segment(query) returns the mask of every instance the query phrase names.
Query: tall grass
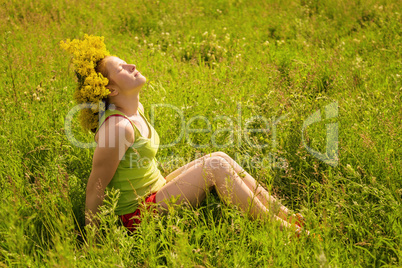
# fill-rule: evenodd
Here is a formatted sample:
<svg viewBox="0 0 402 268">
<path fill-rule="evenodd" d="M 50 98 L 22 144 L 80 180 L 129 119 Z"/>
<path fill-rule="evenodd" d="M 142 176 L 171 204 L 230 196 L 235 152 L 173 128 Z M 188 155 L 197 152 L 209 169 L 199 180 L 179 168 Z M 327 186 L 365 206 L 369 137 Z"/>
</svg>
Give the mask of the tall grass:
<svg viewBox="0 0 402 268">
<path fill-rule="evenodd" d="M 401 97 L 401 7 L 398 1 L 290 1 L 211 1 L 112 1 L 106 2 L 45 0 L 35 1 L 11 1 L 0 2 L 1 85 L 0 96 L 0 181 L 1 185 L 0 236 L 0 265 L 11 266 L 145 267 L 149 266 L 190 267 L 320 266 L 324 267 L 401 266 L 401 199 L 402 193 L 401 166 L 402 122 Z M 182 123 L 187 124 L 186 129 L 207 129 L 210 122 L 210 132 L 187 133 L 173 146 L 159 150 L 160 168 L 165 175 L 198 156 L 218 150 L 224 151 L 238 161 L 288 207 L 304 214 L 310 231 L 321 235 L 322 240 L 307 237 L 295 238 L 290 231 L 281 231 L 273 221 L 252 221 L 235 208 L 226 206 L 212 192 L 198 209 L 172 208 L 167 215 L 152 216 L 145 213 L 145 219 L 135 234 L 130 236 L 119 224 L 113 212 L 118 193 L 110 192 L 102 210 L 100 231 L 84 230 L 85 185 L 90 172 L 93 149 L 76 148 L 65 136 L 65 117 L 74 104 L 71 99 L 75 88 L 69 57 L 58 46 L 60 40 L 82 37 L 85 33 L 104 36 L 109 50 L 129 62 L 135 63 L 148 80 L 141 96 L 147 115 L 154 109 L 154 124 L 164 144 L 173 143 L 183 130 Z M 308 147 L 324 153 L 326 144 L 326 124 L 338 122 L 339 162 L 334 168 L 309 154 L 302 142 L 302 123 L 318 109 L 322 112 L 321 121 L 308 127 L 304 134 Z M 325 105 L 338 102 L 338 117 L 325 119 Z M 93 138 L 89 133 L 82 133 L 74 119 L 74 135 L 79 141 L 91 142 Z M 266 132 L 248 133 L 246 128 L 264 128 Z M 167 104 L 178 108 L 180 113 L 168 108 Z M 268 144 L 260 149 L 256 144 Z M 155 104 L 166 105 L 155 109 Z"/>
</svg>

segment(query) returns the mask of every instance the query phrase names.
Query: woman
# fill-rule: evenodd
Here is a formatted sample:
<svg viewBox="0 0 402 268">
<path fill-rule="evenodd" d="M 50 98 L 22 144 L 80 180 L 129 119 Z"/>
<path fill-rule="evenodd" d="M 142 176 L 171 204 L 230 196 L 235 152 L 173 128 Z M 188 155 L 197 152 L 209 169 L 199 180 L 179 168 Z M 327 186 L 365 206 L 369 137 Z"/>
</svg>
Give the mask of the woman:
<svg viewBox="0 0 402 268">
<path fill-rule="evenodd" d="M 84 40 L 61 41 L 61 47 L 73 54 L 73 62 L 78 82 L 78 86 L 74 96 L 78 103 L 98 104 L 100 100 L 106 100 L 107 105 L 106 110 L 99 120 L 100 109 L 95 105 L 81 111 L 80 119 L 83 127 L 94 132 L 97 146 L 94 152 L 92 168 L 86 191 L 86 224 L 98 223 L 96 215 L 103 200 L 106 187 L 118 189 L 120 194 L 115 214 L 120 215 L 123 224 L 132 231 L 140 221 L 140 204 L 159 203 L 158 211 L 161 212 L 168 208 L 169 202 L 174 196 L 177 203 L 187 203 L 195 207 L 205 199 L 207 190 L 215 189 L 221 199 L 225 202 L 236 205 L 255 218 L 273 217 L 286 227 L 294 226 L 299 234 L 303 220 L 300 214 L 290 215 L 288 210 L 280 204 L 229 156 L 221 152 L 212 153 L 196 160 L 176 170 L 164 178 L 158 169 L 155 157 L 159 143 L 159 136 L 145 118 L 143 107 L 139 101 L 139 94 L 146 79 L 133 64 L 129 64 L 117 57 L 110 56 L 103 41 L 103 37 L 85 35 Z"/>
<path fill-rule="evenodd" d="M 139 93 L 146 80 L 133 64 L 129 64 L 117 57 L 107 56 L 98 63 L 97 70 L 110 81 L 107 87 L 110 92 L 108 96 L 109 108 L 101 120 L 95 139 L 98 145 L 94 151 L 92 171 L 88 181 L 86 193 L 86 224 L 92 223 L 103 199 L 103 195 L 106 187 L 114 187 L 120 190 L 121 194 L 116 213 L 120 216 L 125 226 L 130 230 L 134 230 L 136 224 L 140 223 L 139 212 L 139 199 L 146 197 L 144 202 L 158 203 L 160 212 L 167 208 L 171 197 L 178 197 L 177 202 L 190 204 L 197 207 L 206 196 L 206 192 L 214 188 L 221 199 L 228 203 L 235 204 L 254 218 L 273 216 L 285 226 L 290 227 L 292 221 L 297 224 L 296 229 L 300 232 L 300 217 L 288 216 L 289 212 L 284 206 L 276 204 L 276 200 L 231 158 L 223 152 L 212 153 L 196 160 L 176 170 L 167 176 L 165 180 L 156 166 L 155 156 L 159 142 L 159 138 L 156 132 L 143 115 L 144 111 L 139 99 Z"/>
</svg>

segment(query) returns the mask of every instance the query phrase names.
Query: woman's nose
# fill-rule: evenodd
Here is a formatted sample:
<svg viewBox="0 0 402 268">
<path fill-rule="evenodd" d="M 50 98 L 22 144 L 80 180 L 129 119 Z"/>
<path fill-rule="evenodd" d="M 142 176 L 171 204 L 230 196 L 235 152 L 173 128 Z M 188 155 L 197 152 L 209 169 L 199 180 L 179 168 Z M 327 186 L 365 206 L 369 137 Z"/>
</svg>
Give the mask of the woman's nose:
<svg viewBox="0 0 402 268">
<path fill-rule="evenodd" d="M 129 64 L 127 65 L 129 70 L 132 72 L 136 69 L 136 66 L 133 64 Z"/>
</svg>

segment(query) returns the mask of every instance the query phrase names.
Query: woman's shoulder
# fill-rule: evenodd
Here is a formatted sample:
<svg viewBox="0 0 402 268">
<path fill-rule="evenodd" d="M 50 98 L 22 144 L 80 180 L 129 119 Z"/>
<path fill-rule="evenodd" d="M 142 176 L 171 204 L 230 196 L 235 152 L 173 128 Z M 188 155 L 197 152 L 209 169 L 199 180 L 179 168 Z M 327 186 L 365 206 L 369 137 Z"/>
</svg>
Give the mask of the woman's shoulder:
<svg viewBox="0 0 402 268">
<path fill-rule="evenodd" d="M 134 143 L 135 139 L 134 130 L 131 122 L 126 116 L 118 114 L 112 114 L 107 117 L 102 124 L 97 132 L 95 136 L 95 140 L 97 143 L 100 139 L 111 140 L 120 140 L 124 139 L 124 141 L 130 143 L 130 144 Z"/>
</svg>

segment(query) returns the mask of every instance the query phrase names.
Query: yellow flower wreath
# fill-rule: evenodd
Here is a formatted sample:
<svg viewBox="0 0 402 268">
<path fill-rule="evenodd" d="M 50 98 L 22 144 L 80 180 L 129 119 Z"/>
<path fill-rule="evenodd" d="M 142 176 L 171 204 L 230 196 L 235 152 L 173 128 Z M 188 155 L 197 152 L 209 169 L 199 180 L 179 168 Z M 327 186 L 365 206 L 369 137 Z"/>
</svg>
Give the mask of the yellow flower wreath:
<svg viewBox="0 0 402 268">
<path fill-rule="evenodd" d="M 99 61 L 110 54 L 106 49 L 103 36 L 95 36 L 85 34 L 83 40 L 74 39 L 71 42 L 69 38 L 68 40 L 59 42 L 61 47 L 73 55 L 72 61 L 78 81 L 78 86 L 74 94 L 74 99 L 80 104 L 95 104 L 88 108 L 82 109 L 79 118 L 82 127 L 86 130 L 92 130 L 97 128 L 98 124 L 100 102 L 107 97 L 110 92 L 106 87 L 110 81 L 101 74 L 96 72 L 95 69 Z"/>
</svg>

